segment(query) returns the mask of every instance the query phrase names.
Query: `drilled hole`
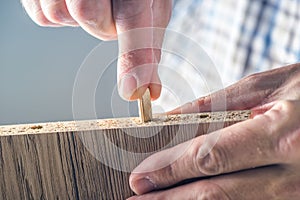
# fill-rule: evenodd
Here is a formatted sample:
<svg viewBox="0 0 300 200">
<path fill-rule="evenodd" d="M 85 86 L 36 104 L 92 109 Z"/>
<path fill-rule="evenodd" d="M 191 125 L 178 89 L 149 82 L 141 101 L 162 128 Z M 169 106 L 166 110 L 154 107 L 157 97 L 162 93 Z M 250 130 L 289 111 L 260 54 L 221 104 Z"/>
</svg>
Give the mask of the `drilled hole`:
<svg viewBox="0 0 300 200">
<path fill-rule="evenodd" d="M 42 129 L 44 127 L 40 125 L 36 125 L 31 127 L 30 128 L 34 130 L 38 129 Z"/>
<path fill-rule="evenodd" d="M 198 117 L 202 119 L 204 118 L 208 118 L 209 116 L 209 114 L 202 114 Z"/>
</svg>

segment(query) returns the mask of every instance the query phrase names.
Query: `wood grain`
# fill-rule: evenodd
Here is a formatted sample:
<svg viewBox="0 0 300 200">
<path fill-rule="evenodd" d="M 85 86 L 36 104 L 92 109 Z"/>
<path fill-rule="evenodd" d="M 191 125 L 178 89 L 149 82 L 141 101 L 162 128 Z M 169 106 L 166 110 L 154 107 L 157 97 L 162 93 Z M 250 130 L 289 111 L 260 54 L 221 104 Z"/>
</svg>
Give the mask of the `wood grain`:
<svg viewBox="0 0 300 200">
<path fill-rule="evenodd" d="M 133 194 L 128 185 L 128 178 L 131 170 L 148 155 L 160 150 L 177 144 L 199 135 L 213 131 L 247 119 L 250 111 L 235 111 L 224 113 L 206 113 L 186 115 L 164 116 L 157 117 L 149 123 L 141 123 L 138 118 L 111 119 L 74 122 L 63 122 L 36 124 L 5 126 L 0 127 L 0 199 L 125 199 Z"/>
</svg>

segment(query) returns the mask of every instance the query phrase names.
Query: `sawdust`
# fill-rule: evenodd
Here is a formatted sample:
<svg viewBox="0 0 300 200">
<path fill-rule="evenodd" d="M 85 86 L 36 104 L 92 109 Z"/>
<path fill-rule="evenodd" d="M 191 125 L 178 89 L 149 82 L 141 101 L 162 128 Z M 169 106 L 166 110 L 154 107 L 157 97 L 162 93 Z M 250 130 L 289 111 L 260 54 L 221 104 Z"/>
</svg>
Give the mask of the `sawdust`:
<svg viewBox="0 0 300 200">
<path fill-rule="evenodd" d="M 249 119 L 251 111 L 245 110 L 243 111 L 212 112 L 202 113 L 189 114 L 173 115 L 154 115 L 152 121 L 145 123 L 141 122 L 140 118 L 136 117 L 127 118 L 105 119 L 82 121 L 55 122 L 49 123 L 32 124 L 18 125 L 0 126 L 0 136 L 10 135 L 27 134 L 37 134 L 61 132 L 70 132 L 91 130 L 114 129 L 118 129 L 140 127 L 165 126 L 171 125 L 190 124 L 209 123 L 227 121 L 243 121 Z"/>
</svg>

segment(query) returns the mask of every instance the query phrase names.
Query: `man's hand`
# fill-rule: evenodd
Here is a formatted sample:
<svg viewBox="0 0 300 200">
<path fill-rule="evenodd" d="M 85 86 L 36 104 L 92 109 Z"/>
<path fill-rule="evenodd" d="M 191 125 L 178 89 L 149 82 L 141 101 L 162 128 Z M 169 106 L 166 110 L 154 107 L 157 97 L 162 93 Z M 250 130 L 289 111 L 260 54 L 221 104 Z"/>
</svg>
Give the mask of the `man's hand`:
<svg viewBox="0 0 300 200">
<path fill-rule="evenodd" d="M 300 193 L 300 89 L 300 65 L 296 64 L 267 72 L 253 75 L 226 89 L 227 95 L 227 101 L 229 109 L 244 109 L 253 108 L 253 118 L 212 133 L 195 138 L 189 144 L 188 149 L 186 143 L 181 144 L 153 155 L 142 162 L 133 172 L 130 177 L 130 184 L 133 191 L 139 195 L 130 199 L 213 199 L 300 199 Z M 173 112 L 185 111 L 209 110 L 210 96 L 192 104 L 188 104 L 182 109 L 178 109 Z M 203 150 L 203 144 L 218 135 L 219 139 L 213 148 L 205 154 Z M 190 183 L 174 187 L 177 183 L 194 178 L 198 179 Z M 172 162 L 176 153 L 181 153 L 179 158 L 174 162 Z M 161 162 L 170 164 L 162 168 Z"/>
<path fill-rule="evenodd" d="M 223 101 L 226 100 L 227 106 L 227 110 L 236 110 L 251 109 L 258 106 L 278 100 L 300 100 L 300 63 L 268 71 L 261 73 L 251 75 L 226 88 L 225 89 L 226 99 L 224 99 L 224 91 L 216 92 L 208 96 L 203 97 L 196 100 L 190 103 L 188 103 L 174 110 L 169 112 L 169 114 L 189 113 L 211 111 L 212 103 L 214 104 L 214 108 L 218 109 L 218 105 L 219 105 L 223 105 Z M 220 109 L 225 109 L 221 106 Z"/>
<path fill-rule="evenodd" d="M 123 34 L 120 46 L 122 46 L 118 67 L 118 76 L 119 92 L 124 99 L 134 100 L 140 97 L 145 92 L 146 88 L 150 88 L 151 97 L 155 99 L 159 97 L 161 88 L 160 81 L 157 72 L 157 65 L 160 59 L 160 51 L 159 46 L 162 42 L 164 34 L 152 32 L 150 28 L 143 31 L 130 31 L 132 30 L 153 27 L 165 28 L 169 21 L 172 7 L 171 0 L 100 0 L 22 0 L 23 5 L 28 14 L 37 25 L 54 27 L 67 26 L 80 26 L 90 34 L 102 40 L 109 40 L 114 39 Z M 138 49 L 141 43 L 151 41 L 157 49 L 151 47 Z M 137 46 L 137 49 L 132 48 Z"/>
<path fill-rule="evenodd" d="M 139 165 L 130 176 L 130 184 L 133 191 L 141 196 L 132 197 L 131 200 L 138 199 L 228 199 L 300 199 L 300 193 L 300 101 L 279 101 L 263 114 L 258 115 L 254 118 L 226 128 L 219 131 L 220 137 L 218 141 L 211 151 L 206 156 L 202 155 L 201 146 L 210 137 L 214 137 L 214 133 L 198 137 L 192 142 L 190 146 L 180 158 L 166 167 L 152 172 L 151 169 L 156 169 L 160 162 L 168 162 L 168 159 L 172 159 L 169 153 L 175 150 L 173 148 L 160 152 L 148 158 Z M 184 180 L 199 177 L 205 177 L 204 179 L 170 189 L 156 192 L 154 190 L 167 188 L 175 184 Z"/>
</svg>

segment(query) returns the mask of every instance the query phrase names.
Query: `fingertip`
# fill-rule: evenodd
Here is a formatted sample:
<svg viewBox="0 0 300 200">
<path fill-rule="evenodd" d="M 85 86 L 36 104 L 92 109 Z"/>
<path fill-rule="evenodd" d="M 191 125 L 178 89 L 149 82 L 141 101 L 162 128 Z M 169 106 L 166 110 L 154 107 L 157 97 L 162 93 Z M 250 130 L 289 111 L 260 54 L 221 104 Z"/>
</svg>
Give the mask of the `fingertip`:
<svg viewBox="0 0 300 200">
<path fill-rule="evenodd" d="M 120 96 L 125 100 L 135 100 L 136 96 L 137 81 L 136 80 L 134 76 L 128 75 L 124 75 L 120 80 L 118 86 L 118 91 Z"/>
<path fill-rule="evenodd" d="M 153 101 L 159 98 L 160 96 L 162 87 L 161 84 L 150 84 L 149 89 L 150 89 L 151 99 Z"/>
<path fill-rule="evenodd" d="M 49 21 L 53 23 L 58 24 L 65 26 L 78 26 L 78 23 L 73 19 L 68 10 L 64 1 L 55 1 L 43 0 L 45 1 L 41 1 L 41 7 L 45 16 Z"/>
<path fill-rule="evenodd" d="M 135 194 L 140 195 L 150 192 L 156 189 L 157 187 L 153 181 L 148 177 L 140 177 L 133 174 L 130 176 L 129 183 L 132 190 Z"/>
<path fill-rule="evenodd" d="M 125 100 L 134 101 L 142 98 L 145 92 L 148 87 L 146 86 L 141 87 L 137 89 L 135 89 L 131 86 L 133 88 L 129 89 L 129 87 L 124 91 L 120 93 L 121 97 Z M 161 86 L 157 86 L 159 85 L 155 86 L 154 85 L 154 90 L 152 85 L 152 87 L 149 87 L 151 96 L 151 101 L 153 101 L 159 98 L 161 89 Z"/>
<path fill-rule="evenodd" d="M 61 27 L 62 25 L 54 23 L 48 20 L 44 14 L 42 10 L 41 5 L 39 1 L 35 1 L 31 2 L 32 1 L 25 1 L 23 0 L 21 1 L 25 10 L 29 16 L 34 22 L 35 23 L 40 26 L 45 27 Z"/>
<path fill-rule="evenodd" d="M 155 66 L 153 70 L 153 72 L 150 85 L 149 86 L 151 96 L 151 100 L 153 101 L 159 98 L 161 93 L 162 88 L 161 81 L 158 74 L 158 66 Z M 160 50 L 159 53 L 160 55 Z"/>
<path fill-rule="evenodd" d="M 138 194 L 139 191 L 138 191 L 136 182 L 137 178 L 136 174 L 132 173 L 131 172 L 129 179 L 129 185 L 132 191 L 136 194 Z"/>
<path fill-rule="evenodd" d="M 134 93 L 131 98 L 131 100 L 134 100 L 141 99 L 143 96 L 148 87 L 149 86 L 144 85 L 146 86 L 139 87 Z"/>
</svg>

